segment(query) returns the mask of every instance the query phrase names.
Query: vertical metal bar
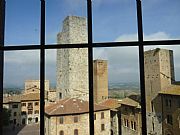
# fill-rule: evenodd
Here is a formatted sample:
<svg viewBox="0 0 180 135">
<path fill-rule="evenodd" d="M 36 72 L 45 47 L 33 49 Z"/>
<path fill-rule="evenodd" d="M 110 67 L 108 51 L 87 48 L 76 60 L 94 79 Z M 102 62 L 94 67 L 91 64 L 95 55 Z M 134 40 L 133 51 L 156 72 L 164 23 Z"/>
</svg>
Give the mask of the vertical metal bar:
<svg viewBox="0 0 180 135">
<path fill-rule="evenodd" d="M 0 134 L 2 134 L 3 130 L 3 119 L 2 121 L 3 115 L 2 117 L 3 113 L 2 115 L 3 109 L 3 76 L 4 60 L 4 52 L 3 48 L 4 46 L 4 42 L 5 26 L 5 0 L 1 0 L 0 3 Z"/>
<path fill-rule="evenodd" d="M 145 88 L 145 83 L 144 66 L 144 54 L 143 37 L 143 32 L 142 17 L 142 13 L 141 0 L 136 0 L 137 8 L 137 16 L 138 28 L 138 32 L 139 48 L 139 58 L 140 74 L 140 81 L 141 97 L 141 104 L 142 120 L 142 133 L 143 135 L 147 135 L 146 114 L 146 105 Z"/>
<path fill-rule="evenodd" d="M 94 100 L 93 95 L 94 97 L 93 92 L 93 55 L 92 40 L 92 2 L 91 0 L 87 0 L 87 11 L 88 27 L 88 46 L 89 44 L 88 49 L 88 63 L 89 79 L 89 124 L 90 128 L 89 126 L 89 131 L 90 135 L 94 135 Z"/>
<path fill-rule="evenodd" d="M 40 53 L 40 135 L 44 135 L 45 131 L 44 133 L 44 109 L 45 103 L 44 98 L 45 100 L 44 94 L 45 96 L 44 92 L 45 93 L 44 87 L 45 83 L 44 85 L 45 79 L 45 48 L 44 50 L 45 42 L 45 0 L 41 0 L 41 26 L 40 41 L 41 48 Z"/>
</svg>

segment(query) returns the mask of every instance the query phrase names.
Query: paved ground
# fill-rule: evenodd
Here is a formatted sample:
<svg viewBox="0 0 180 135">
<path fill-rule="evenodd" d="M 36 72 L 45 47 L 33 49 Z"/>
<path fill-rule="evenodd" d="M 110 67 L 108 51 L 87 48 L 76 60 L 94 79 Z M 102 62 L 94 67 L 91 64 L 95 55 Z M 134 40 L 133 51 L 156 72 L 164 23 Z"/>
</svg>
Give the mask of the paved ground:
<svg viewBox="0 0 180 135">
<path fill-rule="evenodd" d="M 16 127 L 15 128 L 14 130 L 12 126 L 11 126 L 3 128 L 3 135 L 39 135 L 40 134 L 39 129 L 39 124 L 31 124 L 33 125 L 28 125 Z"/>
</svg>

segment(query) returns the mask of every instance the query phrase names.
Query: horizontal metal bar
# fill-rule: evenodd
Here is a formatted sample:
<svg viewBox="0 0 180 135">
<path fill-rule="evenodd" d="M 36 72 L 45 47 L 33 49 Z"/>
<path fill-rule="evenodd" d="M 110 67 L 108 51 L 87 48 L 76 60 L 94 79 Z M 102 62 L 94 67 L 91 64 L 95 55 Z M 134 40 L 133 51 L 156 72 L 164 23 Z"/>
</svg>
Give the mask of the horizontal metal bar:
<svg viewBox="0 0 180 135">
<path fill-rule="evenodd" d="M 143 41 L 143 43 L 145 46 L 154 45 L 178 45 L 179 44 L 180 46 L 180 40 L 158 40 L 156 41 Z"/>
<path fill-rule="evenodd" d="M 108 42 L 96 43 L 92 43 L 92 47 L 94 48 L 99 47 L 126 47 L 137 46 L 137 47 L 139 46 L 139 42 L 137 41 L 131 41 L 129 42 Z M 54 49 L 58 48 L 56 49 L 67 48 L 88 48 L 89 46 L 89 45 L 85 43 L 83 44 L 49 44 L 44 46 L 43 48 L 46 49 Z M 155 41 L 144 41 L 142 42 L 144 46 L 165 45 L 180 45 L 180 40 L 157 40 Z M 20 46 L 7 46 L 1 47 L 0 45 L 0 50 L 10 51 L 15 50 L 30 50 L 41 49 L 42 46 L 38 45 L 30 45 L 22 46 L 18 45 Z"/>
<path fill-rule="evenodd" d="M 118 47 L 131 46 L 138 46 L 139 44 L 139 42 L 137 41 L 133 41 L 131 42 L 111 42 L 97 43 L 93 43 L 93 47 Z"/>
</svg>

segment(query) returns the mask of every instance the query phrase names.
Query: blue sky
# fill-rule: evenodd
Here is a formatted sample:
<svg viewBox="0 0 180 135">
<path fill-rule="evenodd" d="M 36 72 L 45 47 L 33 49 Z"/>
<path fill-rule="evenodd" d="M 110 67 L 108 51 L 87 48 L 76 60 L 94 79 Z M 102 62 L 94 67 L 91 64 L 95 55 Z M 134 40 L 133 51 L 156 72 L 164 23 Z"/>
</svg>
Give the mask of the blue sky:
<svg viewBox="0 0 180 135">
<path fill-rule="evenodd" d="M 94 42 L 102 42 L 125 41 L 137 40 L 136 6 L 135 0 L 93 0 L 93 38 Z M 29 44 L 39 44 L 40 18 L 40 0 L 6 0 L 6 18 L 5 41 L 6 45 Z M 142 0 L 144 33 L 145 39 L 151 40 L 156 39 L 180 39 L 180 26 L 179 28 L 180 20 L 180 0 Z M 109 59 L 109 82 L 138 81 L 139 77 L 138 63 L 138 48 L 103 48 L 101 49 L 95 49 L 94 56 L 96 58 Z M 18 51 L 14 52 L 5 52 L 5 86 L 11 85 L 14 86 L 23 86 L 24 80 L 31 79 L 39 79 L 39 51 Z M 56 43 L 56 35 L 60 30 L 61 32 L 62 22 L 66 16 L 71 15 L 86 16 L 86 0 L 46 0 L 46 44 Z M 47 56 L 46 61 L 46 76 L 51 82 L 55 83 L 55 70 L 56 50 L 48 50 L 46 56 Z M 176 47 L 166 47 L 174 50 L 176 71 L 177 80 L 180 75 L 178 71 L 180 67 L 180 61 L 178 61 L 179 56 L 178 51 L 180 47 Z M 124 57 L 125 53 L 129 56 Z"/>
</svg>

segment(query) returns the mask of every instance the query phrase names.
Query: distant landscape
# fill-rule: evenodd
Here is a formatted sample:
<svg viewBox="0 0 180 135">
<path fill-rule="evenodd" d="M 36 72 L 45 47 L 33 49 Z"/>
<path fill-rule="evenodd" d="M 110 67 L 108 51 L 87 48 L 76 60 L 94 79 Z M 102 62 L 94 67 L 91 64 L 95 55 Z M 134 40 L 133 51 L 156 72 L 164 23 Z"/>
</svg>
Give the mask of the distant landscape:
<svg viewBox="0 0 180 135">
<path fill-rule="evenodd" d="M 140 90 L 139 83 L 137 82 L 123 82 L 118 83 L 109 83 L 109 88 L 108 86 L 109 92 L 109 96 L 110 98 L 114 98 L 121 99 L 126 97 L 130 95 L 135 95 L 140 94 Z M 24 87 L 7 87 L 5 88 L 4 89 L 4 93 L 8 93 L 17 94 L 21 93 L 22 90 L 24 90 Z M 50 88 L 55 88 L 55 84 L 50 86 L 52 87 Z"/>
<path fill-rule="evenodd" d="M 131 95 L 139 95 L 140 93 L 140 87 L 138 82 L 128 82 L 122 83 L 123 82 L 119 83 L 109 83 L 109 98 L 113 98 L 122 99 Z"/>
</svg>

